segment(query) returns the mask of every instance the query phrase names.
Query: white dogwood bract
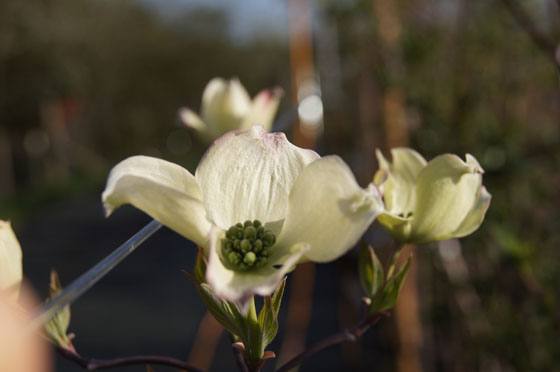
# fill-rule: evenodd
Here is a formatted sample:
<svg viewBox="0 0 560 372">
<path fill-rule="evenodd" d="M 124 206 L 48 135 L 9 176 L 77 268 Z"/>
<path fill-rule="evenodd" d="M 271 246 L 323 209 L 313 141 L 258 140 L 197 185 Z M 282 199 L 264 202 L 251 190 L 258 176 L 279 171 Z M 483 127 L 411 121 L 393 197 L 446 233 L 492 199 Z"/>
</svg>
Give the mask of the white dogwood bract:
<svg viewBox="0 0 560 372">
<path fill-rule="evenodd" d="M 407 148 L 396 148 L 391 150 L 392 163 L 387 160 L 378 149 L 377 156 L 380 168 L 375 177 L 375 181 L 383 191 L 386 212 L 379 216 L 378 220 L 399 242 L 424 243 L 469 235 L 481 225 L 491 200 L 491 196 L 482 184 L 483 170 L 477 160 L 471 155 L 467 153 L 465 162 L 454 154 L 443 154 L 428 162 L 414 150 Z"/>
<path fill-rule="evenodd" d="M 314 151 L 299 148 L 291 144 L 282 133 L 269 133 L 261 126 L 254 126 L 248 130 L 230 132 L 218 139 L 209 149 L 199 164 L 194 176 L 181 167 L 163 160 L 142 156 L 131 157 L 116 165 L 110 173 L 102 198 L 108 215 L 122 204 L 131 204 L 196 243 L 206 248 L 208 263 L 206 279 L 218 297 L 233 301 L 241 301 L 254 294 L 265 295 L 272 293 L 285 273 L 292 269 L 298 262 L 311 261 L 324 262 L 336 259 L 350 249 L 384 208 L 380 195 L 373 184 L 364 190 L 358 185 L 348 166 L 337 156 L 320 157 Z M 263 228 L 275 235 L 275 241 L 263 266 L 236 270 L 231 263 L 224 262 L 223 241 L 227 231 L 237 224 L 254 220 L 262 222 Z"/>
<path fill-rule="evenodd" d="M 22 253 L 20 245 L 12 229 L 10 222 L 0 220 L 0 291 L 4 291 L 12 300 L 16 300 L 18 296 L 23 274 L 22 269 Z"/>
<path fill-rule="evenodd" d="M 266 89 L 257 94 L 252 101 L 246 90 L 236 77 L 228 81 L 221 78 L 214 78 L 207 85 L 203 93 L 201 107 L 200 116 L 188 108 L 182 108 L 179 112 L 180 119 L 188 127 L 194 130 L 202 141 L 209 143 L 230 130 L 248 129 L 254 124 L 263 126 L 265 130 L 270 131 L 282 94 L 281 88 Z"/>
</svg>

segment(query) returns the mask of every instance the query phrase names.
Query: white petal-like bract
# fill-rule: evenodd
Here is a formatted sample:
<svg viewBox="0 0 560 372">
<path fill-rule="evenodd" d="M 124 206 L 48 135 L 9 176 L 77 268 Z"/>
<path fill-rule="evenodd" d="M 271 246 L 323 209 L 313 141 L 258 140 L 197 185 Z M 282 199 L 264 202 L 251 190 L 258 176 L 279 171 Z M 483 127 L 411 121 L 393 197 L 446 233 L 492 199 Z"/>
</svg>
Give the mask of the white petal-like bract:
<svg viewBox="0 0 560 372">
<path fill-rule="evenodd" d="M 108 216 L 113 210 L 124 204 L 131 204 L 156 220 L 167 226 L 201 246 L 207 245 L 208 234 L 211 226 L 207 220 L 202 202 L 202 194 L 194 176 L 180 166 L 160 159 L 144 156 L 135 156 L 124 160 L 118 164 L 111 170 L 102 199 Z"/>
<path fill-rule="evenodd" d="M 257 219 L 264 223 L 269 223 L 282 220 L 286 217 L 289 193 L 296 179 L 306 166 L 320 157 L 313 151 L 299 148 L 291 144 L 282 133 L 268 133 L 260 126 L 254 126 L 246 131 L 233 131 L 219 138 L 203 157 L 196 171 L 195 176 L 201 188 L 208 219 L 214 224 L 225 230 L 236 223 Z"/>
<path fill-rule="evenodd" d="M 372 184 L 366 189 L 361 189 L 348 166 L 337 156 L 328 156 L 315 161 L 306 168 L 297 180 L 290 194 L 288 206 L 288 213 L 275 249 L 286 249 L 298 243 L 304 243 L 309 245 L 309 249 L 304 255 L 306 259 L 318 262 L 325 262 L 333 260 L 344 254 L 356 243 L 376 217 L 384 211 L 383 203 L 376 187 Z"/>
<path fill-rule="evenodd" d="M 16 300 L 19 292 L 23 275 L 22 268 L 22 254 L 21 247 L 12 229 L 10 222 L 0 220 L 0 291 L 5 292 L 12 300 Z"/>
</svg>

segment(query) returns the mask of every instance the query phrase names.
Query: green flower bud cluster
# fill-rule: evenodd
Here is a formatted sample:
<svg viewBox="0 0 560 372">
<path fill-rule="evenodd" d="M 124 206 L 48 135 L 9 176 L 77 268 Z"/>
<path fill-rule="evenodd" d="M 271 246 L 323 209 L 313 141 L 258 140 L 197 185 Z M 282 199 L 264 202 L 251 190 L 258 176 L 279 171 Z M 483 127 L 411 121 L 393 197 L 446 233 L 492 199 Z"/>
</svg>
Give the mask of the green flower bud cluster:
<svg viewBox="0 0 560 372">
<path fill-rule="evenodd" d="M 276 238 L 274 234 L 271 230 L 265 229 L 261 222 L 257 220 L 251 221 L 247 220 L 243 224 L 239 223 L 230 227 L 226 233 L 226 237 L 222 241 L 222 260 L 226 260 L 225 265 L 243 272 L 254 268 L 258 268 L 267 263 L 270 252 L 270 248 L 274 245 Z"/>
</svg>

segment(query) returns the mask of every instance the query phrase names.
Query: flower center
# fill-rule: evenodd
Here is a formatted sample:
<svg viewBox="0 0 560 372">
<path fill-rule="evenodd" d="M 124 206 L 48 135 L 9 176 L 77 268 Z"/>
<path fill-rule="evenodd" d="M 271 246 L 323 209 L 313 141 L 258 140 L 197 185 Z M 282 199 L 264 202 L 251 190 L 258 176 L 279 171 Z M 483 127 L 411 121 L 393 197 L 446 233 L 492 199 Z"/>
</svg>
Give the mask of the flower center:
<svg viewBox="0 0 560 372">
<path fill-rule="evenodd" d="M 226 233 L 226 237 L 221 241 L 222 245 L 221 255 L 222 263 L 228 268 L 239 271 L 246 271 L 251 269 L 260 267 L 267 263 L 271 248 L 277 239 L 272 231 L 264 228 L 259 220 L 253 221 L 245 221 L 243 224 L 239 223 L 230 227 Z"/>
</svg>

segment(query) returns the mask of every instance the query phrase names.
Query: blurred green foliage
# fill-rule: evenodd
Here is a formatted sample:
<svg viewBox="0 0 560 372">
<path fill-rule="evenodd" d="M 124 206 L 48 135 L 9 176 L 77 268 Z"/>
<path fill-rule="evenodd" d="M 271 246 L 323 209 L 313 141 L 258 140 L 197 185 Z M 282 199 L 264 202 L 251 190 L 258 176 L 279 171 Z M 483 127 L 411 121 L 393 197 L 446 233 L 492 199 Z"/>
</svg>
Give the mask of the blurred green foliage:
<svg viewBox="0 0 560 372">
<path fill-rule="evenodd" d="M 49 177 L 49 165 L 37 157 L 50 158 L 59 165 L 63 161 L 71 174 L 78 169 L 104 175 L 115 162 L 134 154 L 149 154 L 177 160 L 192 168 L 204 149 L 191 141 L 189 135 L 178 130 L 177 110 L 183 105 L 198 110 L 204 85 L 214 76 L 232 77 L 237 75 L 253 95 L 266 86 L 285 85 L 290 73 L 285 68 L 288 57 L 286 43 L 282 38 L 258 37 L 244 43 L 237 42 L 230 37 L 229 22 L 225 13 L 215 8 L 194 8 L 166 19 L 135 1 L 55 0 L 32 0 L 24 2 L 0 1 L 0 137 L 5 136 L 11 146 L 17 192 L 33 184 L 44 186 L 45 180 L 60 181 L 61 177 Z M 57 132 L 45 117 L 46 108 L 52 107 L 53 102 L 74 115 L 66 121 L 57 144 Z M 34 129 L 46 131 L 50 139 L 50 147 L 39 155 L 31 153 L 25 146 L 26 137 Z"/>
</svg>

